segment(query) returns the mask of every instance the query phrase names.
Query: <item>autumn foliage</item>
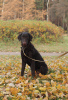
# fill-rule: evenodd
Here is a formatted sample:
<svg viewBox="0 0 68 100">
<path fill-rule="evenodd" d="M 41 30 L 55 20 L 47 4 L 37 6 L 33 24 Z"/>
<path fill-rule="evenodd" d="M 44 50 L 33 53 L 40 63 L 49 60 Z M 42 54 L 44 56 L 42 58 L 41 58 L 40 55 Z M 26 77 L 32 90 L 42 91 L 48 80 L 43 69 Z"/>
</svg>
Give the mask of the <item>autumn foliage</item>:
<svg viewBox="0 0 68 100">
<path fill-rule="evenodd" d="M 26 21 L 28 20 L 23 21 L 19 20 L 14 20 L 16 21 L 0 21 L 0 38 L 3 40 L 9 41 L 7 40 L 11 39 L 9 40 L 13 40 L 17 39 L 17 37 L 20 31 L 21 32 L 24 31 L 22 32 L 26 31 L 30 33 L 32 34 L 30 35 L 32 35 L 34 39 L 39 40 L 41 43 L 41 41 L 44 42 L 55 41 L 59 41 L 59 39 L 63 36 L 61 35 L 65 32 L 64 31 L 62 28 L 58 27 L 50 22 L 44 21 Z"/>
<path fill-rule="evenodd" d="M 0 19 L 5 20 L 9 19 L 7 20 L 17 19 L 27 19 L 25 20 L 32 19 L 42 19 L 40 20 L 46 19 L 44 17 L 46 14 L 46 10 L 42 9 L 43 10 L 37 10 L 36 7 L 36 3 L 35 5 L 36 0 L 30 0 L 32 1 L 28 0 L 1 0 L 0 5 Z M 44 0 L 43 1 L 39 0 L 36 1 L 40 1 L 40 4 L 41 2 L 43 7 L 44 5 Z"/>
<path fill-rule="evenodd" d="M 18 19 L 23 20 L 45 20 L 50 21 L 58 26 L 60 26 L 64 28 L 68 33 L 68 1 L 66 0 L 0 0 L 0 19 L 3 20 L 14 20 Z"/>
</svg>

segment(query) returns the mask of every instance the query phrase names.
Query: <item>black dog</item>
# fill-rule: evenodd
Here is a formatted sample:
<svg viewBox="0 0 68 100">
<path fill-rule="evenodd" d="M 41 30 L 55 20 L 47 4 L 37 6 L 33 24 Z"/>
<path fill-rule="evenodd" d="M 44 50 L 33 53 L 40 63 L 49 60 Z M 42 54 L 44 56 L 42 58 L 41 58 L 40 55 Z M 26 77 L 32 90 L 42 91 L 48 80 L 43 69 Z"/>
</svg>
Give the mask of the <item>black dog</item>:
<svg viewBox="0 0 68 100">
<path fill-rule="evenodd" d="M 18 37 L 19 41 L 21 41 L 21 45 L 22 47 L 21 47 L 22 69 L 21 69 L 21 76 L 23 76 L 24 75 L 25 65 L 28 64 L 31 67 L 31 73 L 32 73 L 32 76 L 35 76 L 35 71 L 45 75 L 47 72 L 48 71 L 48 68 L 43 59 L 37 50 L 35 48 L 30 41 L 32 40 L 32 36 L 28 32 L 21 32 Z M 32 60 L 32 59 L 39 60 L 39 61 L 34 61 L 34 60 Z M 25 53 L 26 55 L 29 56 L 27 57 L 24 54 Z M 39 61 L 43 61 L 43 62 L 39 62 Z M 30 57 L 29 59 L 28 57 Z M 30 59 L 31 58 L 31 59 Z"/>
</svg>

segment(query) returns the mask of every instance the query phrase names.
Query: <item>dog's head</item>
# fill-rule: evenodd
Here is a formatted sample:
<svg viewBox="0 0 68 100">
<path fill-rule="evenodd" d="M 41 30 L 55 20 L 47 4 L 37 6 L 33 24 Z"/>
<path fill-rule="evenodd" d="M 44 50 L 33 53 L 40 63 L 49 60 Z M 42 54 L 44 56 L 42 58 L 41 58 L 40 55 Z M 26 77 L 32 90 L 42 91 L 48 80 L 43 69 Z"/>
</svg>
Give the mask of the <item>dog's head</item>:
<svg viewBox="0 0 68 100">
<path fill-rule="evenodd" d="M 21 41 L 21 45 L 24 47 L 26 47 L 32 39 L 31 33 L 30 35 L 28 32 L 20 32 L 19 37 L 18 35 L 18 40 Z"/>
</svg>

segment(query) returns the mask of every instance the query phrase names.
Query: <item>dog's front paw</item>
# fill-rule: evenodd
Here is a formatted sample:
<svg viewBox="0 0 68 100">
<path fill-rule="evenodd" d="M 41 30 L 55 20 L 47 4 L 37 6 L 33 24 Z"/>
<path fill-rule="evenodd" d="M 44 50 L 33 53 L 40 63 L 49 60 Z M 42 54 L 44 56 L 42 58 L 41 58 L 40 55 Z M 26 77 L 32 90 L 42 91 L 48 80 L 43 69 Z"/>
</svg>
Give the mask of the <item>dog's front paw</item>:
<svg viewBox="0 0 68 100">
<path fill-rule="evenodd" d="M 21 76 L 23 76 L 25 74 L 21 72 Z"/>
</svg>

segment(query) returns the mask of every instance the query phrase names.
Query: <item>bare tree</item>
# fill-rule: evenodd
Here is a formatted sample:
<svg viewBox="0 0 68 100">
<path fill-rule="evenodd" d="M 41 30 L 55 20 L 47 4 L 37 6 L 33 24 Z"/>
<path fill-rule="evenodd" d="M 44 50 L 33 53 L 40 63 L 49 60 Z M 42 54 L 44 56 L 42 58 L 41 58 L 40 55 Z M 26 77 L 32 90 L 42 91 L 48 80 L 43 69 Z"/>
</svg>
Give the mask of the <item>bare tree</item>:
<svg viewBox="0 0 68 100">
<path fill-rule="evenodd" d="M 48 16 L 49 18 L 48 14 L 49 4 L 49 0 L 47 2 L 47 21 L 49 20 Z"/>
<path fill-rule="evenodd" d="M 4 10 L 5 0 L 3 0 L 2 11 L 1 19 L 3 19 L 3 14 Z"/>
</svg>

